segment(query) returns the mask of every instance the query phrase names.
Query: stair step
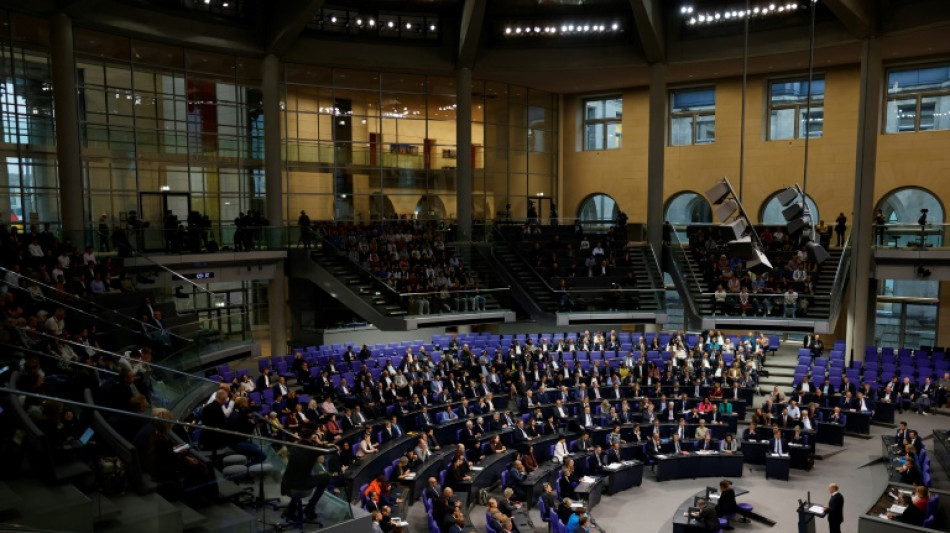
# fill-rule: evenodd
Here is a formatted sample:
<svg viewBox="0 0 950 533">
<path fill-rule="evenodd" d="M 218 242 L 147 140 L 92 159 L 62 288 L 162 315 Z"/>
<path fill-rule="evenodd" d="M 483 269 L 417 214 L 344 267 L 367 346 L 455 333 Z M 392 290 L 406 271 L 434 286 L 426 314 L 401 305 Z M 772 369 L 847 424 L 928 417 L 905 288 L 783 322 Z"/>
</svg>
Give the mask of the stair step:
<svg viewBox="0 0 950 533">
<path fill-rule="evenodd" d="M 22 501 L 22 500 L 15 490 L 6 483 L 0 483 L 0 513 L 5 513 L 8 511 L 14 510 L 18 508 Z"/>
<path fill-rule="evenodd" d="M 17 496 L 22 500 L 17 509 L 20 515 L 16 522 L 21 527 L 46 530 L 82 532 L 92 532 L 94 528 L 93 523 L 93 511 L 91 507 L 91 500 L 73 485 L 47 486 L 35 480 L 23 480 L 11 485 Z"/>
<path fill-rule="evenodd" d="M 199 533 L 251 533 L 256 530 L 257 520 L 256 516 L 251 515 L 244 510 L 232 504 L 220 505 L 201 510 L 206 519 L 205 523 L 198 527 L 195 531 Z"/>
<path fill-rule="evenodd" d="M 172 505 L 181 512 L 182 529 L 185 530 L 193 529 L 205 523 L 207 518 L 202 514 L 196 511 L 187 505 L 181 502 L 176 502 Z"/>
<path fill-rule="evenodd" d="M 140 533 L 160 533 L 168 531 L 182 531 L 182 514 L 176 507 L 157 494 L 151 494 L 142 496 L 127 494 L 115 499 L 115 503 L 122 511 L 112 522 L 102 528 L 97 528 L 97 532 L 110 533 L 117 533 L 133 531 Z"/>
<path fill-rule="evenodd" d="M 115 519 L 122 511 L 115 503 L 105 496 L 97 492 L 88 495 L 92 502 L 94 522 L 98 524 Z"/>
</svg>

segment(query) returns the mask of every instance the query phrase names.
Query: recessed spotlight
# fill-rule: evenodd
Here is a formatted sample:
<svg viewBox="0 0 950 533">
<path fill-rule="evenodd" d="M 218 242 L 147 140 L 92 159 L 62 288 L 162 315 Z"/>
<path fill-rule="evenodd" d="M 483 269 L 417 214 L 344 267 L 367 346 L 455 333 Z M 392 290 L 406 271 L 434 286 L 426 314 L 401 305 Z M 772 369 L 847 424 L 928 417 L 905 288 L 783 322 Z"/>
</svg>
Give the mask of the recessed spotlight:
<svg viewBox="0 0 950 533">
<path fill-rule="evenodd" d="M 510 34 L 512 33 L 512 29 L 509 27 L 507 28 L 505 28 L 505 34 Z"/>
<path fill-rule="evenodd" d="M 406 29 L 410 29 L 412 28 L 412 24 L 409 22 L 407 22 L 406 25 Z"/>
<path fill-rule="evenodd" d="M 374 27 L 375 25 L 375 20 L 371 18 L 371 19 L 368 20 L 368 24 L 370 27 Z"/>
<path fill-rule="evenodd" d="M 337 18 L 336 16 L 332 16 L 330 20 L 331 20 L 331 23 L 335 23 L 337 22 Z"/>
<path fill-rule="evenodd" d="M 388 21 L 387 23 L 387 27 L 389 28 L 393 28 L 395 24 L 393 21 Z"/>
<path fill-rule="evenodd" d="M 356 24 L 359 26 L 361 26 L 363 22 L 361 18 L 357 18 L 356 20 Z"/>
<path fill-rule="evenodd" d="M 434 31 L 436 30 L 436 26 L 437 25 L 433 24 L 429 26 L 430 31 Z"/>
<path fill-rule="evenodd" d="M 613 23 L 612 27 L 612 31 L 613 30 L 615 31 L 619 29 L 619 24 L 617 23 Z"/>
<path fill-rule="evenodd" d="M 521 34 L 522 32 L 522 28 L 518 27 L 515 31 L 517 34 Z"/>
</svg>

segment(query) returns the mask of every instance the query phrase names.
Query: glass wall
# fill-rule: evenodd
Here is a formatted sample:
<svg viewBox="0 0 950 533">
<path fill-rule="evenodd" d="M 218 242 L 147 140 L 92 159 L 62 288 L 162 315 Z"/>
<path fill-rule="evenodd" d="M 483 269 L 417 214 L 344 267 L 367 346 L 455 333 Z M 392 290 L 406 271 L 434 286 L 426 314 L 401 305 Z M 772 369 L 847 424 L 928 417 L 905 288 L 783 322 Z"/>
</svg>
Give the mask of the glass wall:
<svg viewBox="0 0 950 533">
<path fill-rule="evenodd" d="M 932 346 L 936 344 L 938 303 L 935 297 L 939 291 L 939 281 L 901 280 L 888 279 L 880 282 L 876 308 L 875 327 L 875 343 L 880 346 L 917 349 L 923 346 Z"/>
<path fill-rule="evenodd" d="M 83 166 L 87 191 L 87 211 L 94 220 L 105 214 L 113 225 L 123 226 L 132 212 L 152 228 L 162 227 L 166 210 L 171 210 L 182 224 L 192 210 L 207 216 L 213 225 L 230 224 L 243 211 L 263 208 L 263 119 L 259 78 L 261 69 L 260 61 L 181 48 L 77 29 L 75 35 Z M 167 201 L 177 193 L 187 201 Z"/>
<path fill-rule="evenodd" d="M 3 159 L 0 169 L 0 218 L 4 224 L 22 224 L 21 229 L 28 225 L 49 222 L 57 226 L 60 219 L 55 129 L 48 40 L 45 21 L 22 15 L 0 12 L 2 23 L 0 30 L 0 145 L 0 155 Z"/>
<path fill-rule="evenodd" d="M 300 65 L 285 65 L 285 99 L 282 117 L 286 218 L 293 221 L 303 209 L 313 220 L 370 220 L 399 217 L 440 220 L 457 216 L 456 173 L 459 163 L 473 167 L 474 218 L 481 221 L 503 211 L 506 203 L 511 203 L 513 216 L 523 216 L 529 196 L 544 195 L 550 197 L 554 192 L 556 125 L 556 99 L 550 94 L 500 84 L 473 82 L 471 154 L 459 154 L 456 145 L 456 83 L 453 77 L 421 76 L 334 69 Z"/>
</svg>

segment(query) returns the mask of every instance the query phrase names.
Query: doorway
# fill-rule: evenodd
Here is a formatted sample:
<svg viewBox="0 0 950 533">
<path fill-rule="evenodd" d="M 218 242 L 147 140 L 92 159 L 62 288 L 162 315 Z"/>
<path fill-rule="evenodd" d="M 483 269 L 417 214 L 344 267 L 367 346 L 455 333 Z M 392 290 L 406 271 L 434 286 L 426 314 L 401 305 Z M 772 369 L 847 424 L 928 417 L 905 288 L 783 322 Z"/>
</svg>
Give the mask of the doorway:
<svg viewBox="0 0 950 533">
<path fill-rule="evenodd" d="M 171 211 L 180 224 L 186 224 L 188 215 L 191 209 L 191 198 L 189 193 L 155 192 L 141 192 L 140 197 L 140 219 L 147 224 L 142 237 L 142 249 L 147 252 L 161 251 L 166 249 L 166 242 L 164 228 L 166 212 Z"/>
</svg>

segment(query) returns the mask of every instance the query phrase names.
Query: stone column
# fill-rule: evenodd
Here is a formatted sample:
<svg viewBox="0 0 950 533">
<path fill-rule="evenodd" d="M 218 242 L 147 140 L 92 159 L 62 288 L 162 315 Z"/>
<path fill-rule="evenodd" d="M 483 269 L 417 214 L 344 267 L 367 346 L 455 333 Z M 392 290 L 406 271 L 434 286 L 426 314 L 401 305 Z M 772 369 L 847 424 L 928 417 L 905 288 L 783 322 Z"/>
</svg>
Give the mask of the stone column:
<svg viewBox="0 0 950 533">
<path fill-rule="evenodd" d="M 470 68 L 461 68 L 456 71 L 457 83 L 456 108 L 457 182 L 456 188 L 457 202 L 456 218 L 458 231 L 456 238 L 460 241 L 470 241 L 472 236 L 473 172 L 471 165 L 472 141 L 471 133 L 472 125 L 472 73 Z"/>
<path fill-rule="evenodd" d="M 664 204 L 664 163 L 666 136 L 665 132 L 667 92 L 666 85 L 666 65 L 662 63 L 654 63 L 650 68 L 649 110 L 648 129 L 648 173 L 647 210 L 647 227 L 648 241 L 658 258 L 662 256 L 662 239 L 664 218 L 663 214 Z"/>
<path fill-rule="evenodd" d="M 264 57 L 262 72 L 262 92 L 264 119 L 264 163 L 265 185 L 265 207 L 266 215 L 271 226 L 279 227 L 284 225 L 283 215 L 282 170 L 281 152 L 280 105 L 282 94 L 280 88 L 280 62 L 276 55 L 270 54 Z"/>
<path fill-rule="evenodd" d="M 60 206 L 63 237 L 72 238 L 74 245 L 86 242 L 84 234 L 84 200 L 81 159 L 81 148 L 76 70 L 72 21 L 65 13 L 57 13 L 50 21 L 51 44 L 50 53 L 52 81 L 56 119 L 56 134 Z M 41 214 L 41 218 L 49 218 Z"/>
<path fill-rule="evenodd" d="M 883 69 L 880 40 L 874 36 L 864 40 L 861 66 L 856 161 L 856 174 L 854 184 L 854 201 L 851 234 L 852 257 L 849 274 L 852 288 L 847 317 L 847 347 L 854 360 L 864 361 L 865 347 L 873 341 L 874 327 L 874 314 L 877 280 L 872 279 L 873 241 L 873 214 L 878 131 L 881 111 Z"/>
</svg>

